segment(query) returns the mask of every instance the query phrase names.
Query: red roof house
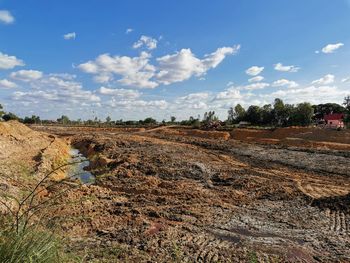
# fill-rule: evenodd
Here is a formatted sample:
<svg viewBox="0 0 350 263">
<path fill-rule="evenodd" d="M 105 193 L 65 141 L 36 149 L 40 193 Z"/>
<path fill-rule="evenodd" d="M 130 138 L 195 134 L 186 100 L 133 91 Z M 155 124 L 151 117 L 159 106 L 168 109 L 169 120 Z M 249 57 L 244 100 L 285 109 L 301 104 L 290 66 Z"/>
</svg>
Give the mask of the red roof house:
<svg viewBox="0 0 350 263">
<path fill-rule="evenodd" d="M 344 121 L 345 115 L 342 113 L 331 113 L 333 114 L 328 114 L 324 116 L 324 118 L 326 125 L 327 128 L 344 128 Z"/>
</svg>

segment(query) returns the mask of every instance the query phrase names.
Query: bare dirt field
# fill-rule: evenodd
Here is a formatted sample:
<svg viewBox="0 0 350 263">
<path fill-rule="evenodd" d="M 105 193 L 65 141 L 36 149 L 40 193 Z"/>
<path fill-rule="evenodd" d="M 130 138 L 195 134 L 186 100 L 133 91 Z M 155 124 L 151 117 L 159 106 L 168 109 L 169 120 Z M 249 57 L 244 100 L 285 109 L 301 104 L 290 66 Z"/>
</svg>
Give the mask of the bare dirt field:
<svg viewBox="0 0 350 263">
<path fill-rule="evenodd" d="M 35 130 L 68 140 L 90 160 L 90 169 L 96 176 L 96 183 L 68 191 L 51 214 L 56 215 L 51 219 L 69 239 L 69 250 L 83 256 L 86 262 L 350 262 L 350 144 L 348 131 L 320 131 L 319 140 L 317 130 L 282 131 L 283 135 L 277 135 L 279 130 L 264 133 L 240 130 L 213 132 L 185 129 L 177 127 L 149 129 L 108 129 L 53 127 L 35 126 Z"/>
</svg>

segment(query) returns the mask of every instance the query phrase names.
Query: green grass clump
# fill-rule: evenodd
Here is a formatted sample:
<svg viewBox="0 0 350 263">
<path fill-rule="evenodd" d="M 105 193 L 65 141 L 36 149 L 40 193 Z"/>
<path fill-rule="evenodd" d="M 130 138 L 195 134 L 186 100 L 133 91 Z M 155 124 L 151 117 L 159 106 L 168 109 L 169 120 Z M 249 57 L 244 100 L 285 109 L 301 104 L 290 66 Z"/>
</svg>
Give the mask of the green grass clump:
<svg viewBox="0 0 350 263">
<path fill-rule="evenodd" d="M 37 262 L 35 263 L 54 262 L 59 262 L 59 251 L 60 247 L 58 242 L 51 233 L 46 232 L 37 230 L 33 228 L 29 228 L 25 231 L 21 231 L 17 234 L 15 230 L 2 230 L 0 233 L 0 262 L 7 263 L 20 263 L 18 262 L 28 263 Z"/>
</svg>

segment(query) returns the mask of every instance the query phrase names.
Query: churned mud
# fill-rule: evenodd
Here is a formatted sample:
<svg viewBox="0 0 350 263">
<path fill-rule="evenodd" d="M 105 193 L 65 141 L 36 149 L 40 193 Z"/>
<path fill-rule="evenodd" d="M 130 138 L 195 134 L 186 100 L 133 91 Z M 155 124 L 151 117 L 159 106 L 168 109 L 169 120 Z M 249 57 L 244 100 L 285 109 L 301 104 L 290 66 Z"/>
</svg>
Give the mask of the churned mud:
<svg viewBox="0 0 350 263">
<path fill-rule="evenodd" d="M 335 262 L 350 262 L 350 162 L 349 153 L 343 149 L 280 144 L 235 139 L 231 132 L 211 132 L 190 130 L 173 127 L 145 130 L 56 128 L 52 127 L 45 130 L 70 139 L 73 145 L 90 160 L 89 170 L 96 176 L 96 184 L 71 191 L 61 200 L 62 204 L 56 211 L 55 221 L 70 238 L 70 250 L 85 256 L 87 261 L 102 262 Z M 345 139 L 343 143 L 348 147 L 348 143 Z"/>
</svg>

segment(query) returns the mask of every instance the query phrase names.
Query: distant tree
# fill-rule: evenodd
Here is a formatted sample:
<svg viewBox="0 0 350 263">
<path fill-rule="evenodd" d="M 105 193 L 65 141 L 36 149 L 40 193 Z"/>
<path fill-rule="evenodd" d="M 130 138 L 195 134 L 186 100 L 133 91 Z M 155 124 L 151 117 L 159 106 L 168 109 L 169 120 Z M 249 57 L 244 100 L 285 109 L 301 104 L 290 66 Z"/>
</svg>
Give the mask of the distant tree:
<svg viewBox="0 0 350 263">
<path fill-rule="evenodd" d="M 274 123 L 279 126 L 287 126 L 289 122 L 290 116 L 293 110 L 294 106 L 290 104 L 284 104 L 284 103 L 281 99 L 277 98 L 276 98 L 274 102 L 273 114 L 274 118 Z"/>
<path fill-rule="evenodd" d="M 64 115 L 61 116 L 61 117 L 57 119 L 57 123 L 58 122 L 64 125 L 65 125 L 71 122 L 70 121 L 70 120 L 68 116 Z"/>
<path fill-rule="evenodd" d="M 144 123 L 142 124 L 147 124 L 147 125 L 151 124 L 155 124 L 158 122 L 156 120 L 150 117 L 147 118 L 142 121 Z"/>
<path fill-rule="evenodd" d="M 37 124 L 41 122 L 39 121 L 41 121 L 39 116 L 33 115 L 30 117 L 25 117 L 23 121 L 23 123 L 28 124 Z"/>
<path fill-rule="evenodd" d="M 2 116 L 3 120 L 7 121 L 14 120 L 19 120 L 19 117 L 17 116 L 13 113 L 9 112 L 10 113 L 6 113 Z"/>
<path fill-rule="evenodd" d="M 210 112 L 205 112 L 203 119 L 203 122 L 206 124 L 211 123 L 209 122 L 217 121 L 219 120 L 217 116 L 215 115 L 215 111 L 208 111 Z"/>
<path fill-rule="evenodd" d="M 238 104 L 233 108 L 232 106 L 228 111 L 228 120 L 227 118 L 228 123 L 235 124 L 233 123 L 238 123 L 241 121 L 246 121 L 246 112 L 244 108 L 239 104 Z"/>
<path fill-rule="evenodd" d="M 176 117 L 175 116 L 171 116 L 171 123 L 175 123 L 176 119 Z"/>
<path fill-rule="evenodd" d="M 108 116 L 106 118 L 106 122 L 108 125 L 111 121 L 111 118 L 112 117 Z"/>
<path fill-rule="evenodd" d="M 350 97 L 349 95 L 344 98 L 344 102 L 343 105 L 345 106 L 346 110 L 345 122 L 348 123 L 350 123 Z"/>
<path fill-rule="evenodd" d="M 0 103 L 0 120 L 5 113 L 3 110 L 3 107 Z"/>
<path fill-rule="evenodd" d="M 315 119 L 323 119 L 324 115 L 330 114 L 333 113 L 344 113 L 346 112 L 346 108 L 336 103 L 324 103 L 326 104 L 322 104 L 314 105 L 312 106 L 314 110 L 314 114 Z"/>
<path fill-rule="evenodd" d="M 270 104 L 265 104 L 261 109 L 261 123 L 265 125 L 269 125 L 272 124 L 274 118 L 273 113 L 272 105 Z"/>
<path fill-rule="evenodd" d="M 246 120 L 252 124 L 256 125 L 261 124 L 262 118 L 262 112 L 260 107 L 252 105 L 252 106 L 249 107 L 246 113 Z"/>
<path fill-rule="evenodd" d="M 290 117 L 290 123 L 296 125 L 306 126 L 311 124 L 312 122 L 312 118 L 314 114 L 314 109 L 310 103 L 308 103 L 304 102 L 306 103 L 301 103 L 299 104 L 294 108 Z"/>
</svg>

